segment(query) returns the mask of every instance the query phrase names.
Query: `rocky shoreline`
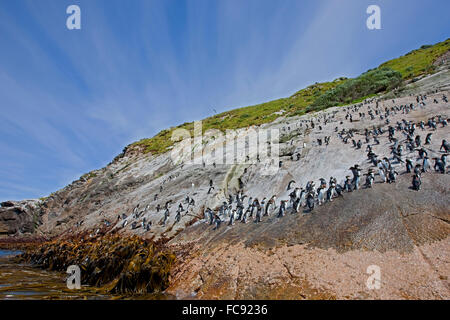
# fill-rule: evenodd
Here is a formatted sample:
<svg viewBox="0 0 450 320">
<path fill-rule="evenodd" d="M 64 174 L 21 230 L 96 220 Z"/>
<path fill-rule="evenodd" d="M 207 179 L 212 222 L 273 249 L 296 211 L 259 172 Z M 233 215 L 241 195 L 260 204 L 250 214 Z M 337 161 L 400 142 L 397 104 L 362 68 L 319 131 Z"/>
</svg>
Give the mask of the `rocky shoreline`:
<svg viewBox="0 0 450 320">
<path fill-rule="evenodd" d="M 58 271 L 65 272 L 70 265 L 78 265 L 81 270 L 81 284 L 98 288 L 102 292 L 109 294 L 123 294 L 128 295 L 137 294 L 162 293 L 169 285 L 170 271 L 176 259 L 175 255 L 161 242 L 153 242 L 136 236 L 126 237 L 112 233 L 105 235 L 92 236 L 89 234 L 82 234 L 49 240 L 37 239 L 3 239 L 0 243 L 0 247 L 10 249 L 20 249 L 25 253 L 13 258 L 16 263 L 26 263 L 35 267 L 51 271 Z"/>
</svg>

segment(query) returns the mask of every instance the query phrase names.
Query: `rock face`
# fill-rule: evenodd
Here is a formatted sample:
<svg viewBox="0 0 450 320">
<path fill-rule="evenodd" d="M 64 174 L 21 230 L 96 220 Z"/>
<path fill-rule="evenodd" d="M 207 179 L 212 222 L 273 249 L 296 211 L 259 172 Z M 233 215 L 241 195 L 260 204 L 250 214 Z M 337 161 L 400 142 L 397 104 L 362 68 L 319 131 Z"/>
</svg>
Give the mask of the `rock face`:
<svg viewBox="0 0 450 320">
<path fill-rule="evenodd" d="M 322 206 L 311 213 L 288 214 L 280 219 L 275 216 L 268 217 L 261 223 L 241 224 L 215 231 L 203 223 L 189 227 L 170 242 L 178 245 L 190 243 L 193 248 L 174 271 L 169 292 L 181 298 L 224 299 L 364 299 L 368 298 L 393 299 L 411 298 L 418 299 L 449 299 L 450 249 L 448 235 L 450 231 L 450 217 L 448 209 L 450 202 L 448 195 L 450 179 L 448 175 L 429 175 L 423 179 L 423 190 L 419 192 L 408 189 L 410 177 L 402 176 L 396 184 L 378 184 L 371 189 L 355 191 Z M 368 290 L 366 283 L 369 276 L 366 269 L 372 265 L 379 266 L 381 271 L 381 287 L 377 290 Z"/>
<path fill-rule="evenodd" d="M 13 235 L 20 235 L 34 233 L 35 230 L 40 222 L 39 209 L 39 201 L 35 200 L 27 200 L 25 201 L 8 201 L 0 203 L 0 237 L 3 237 Z"/>
</svg>

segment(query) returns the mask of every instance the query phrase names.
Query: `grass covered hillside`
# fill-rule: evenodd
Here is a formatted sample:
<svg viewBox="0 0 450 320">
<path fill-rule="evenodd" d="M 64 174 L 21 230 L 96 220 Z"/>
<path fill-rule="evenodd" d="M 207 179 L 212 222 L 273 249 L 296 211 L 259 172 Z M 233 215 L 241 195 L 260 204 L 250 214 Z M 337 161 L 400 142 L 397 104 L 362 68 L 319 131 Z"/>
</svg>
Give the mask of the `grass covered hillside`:
<svg viewBox="0 0 450 320">
<path fill-rule="evenodd" d="M 402 74 L 399 72 L 383 66 L 382 68 L 369 71 L 354 79 L 351 79 L 328 91 L 315 100 L 312 105 L 307 107 L 307 111 L 316 111 L 335 106 L 348 104 L 381 92 L 389 91 L 399 86 L 402 82 Z"/>
<path fill-rule="evenodd" d="M 380 68 L 386 67 L 400 72 L 404 79 L 410 79 L 421 75 L 433 73 L 435 70 L 434 61 L 445 53 L 450 50 L 450 38 L 434 45 L 423 45 L 420 49 L 414 50 L 396 59 L 391 60 L 380 65 Z"/>
<path fill-rule="evenodd" d="M 240 108 L 214 115 L 203 120 L 203 130 L 216 129 L 221 130 L 242 128 L 254 125 L 256 126 L 273 121 L 281 116 L 294 116 L 325 109 L 334 106 L 358 102 L 366 98 L 382 92 L 388 91 L 402 84 L 403 81 L 422 75 L 434 73 L 436 69 L 433 64 L 436 60 L 450 49 L 450 39 L 433 45 L 426 45 L 403 56 L 383 63 L 377 68 L 370 70 L 354 79 L 340 78 L 330 82 L 318 83 L 298 91 L 290 97 L 275 100 L 257 105 Z M 171 140 L 172 132 L 177 128 L 183 128 L 193 132 L 193 121 L 173 128 L 163 130 L 153 137 L 141 140 L 130 145 L 129 148 L 137 148 L 143 152 L 156 155 L 166 152 L 175 143 Z"/>
</svg>

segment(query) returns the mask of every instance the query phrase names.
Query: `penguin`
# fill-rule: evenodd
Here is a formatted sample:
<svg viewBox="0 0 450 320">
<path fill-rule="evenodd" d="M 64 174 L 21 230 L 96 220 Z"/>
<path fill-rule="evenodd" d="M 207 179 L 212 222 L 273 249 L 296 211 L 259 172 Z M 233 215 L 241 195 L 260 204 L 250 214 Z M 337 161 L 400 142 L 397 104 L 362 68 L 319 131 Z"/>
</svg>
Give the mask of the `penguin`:
<svg viewBox="0 0 450 320">
<path fill-rule="evenodd" d="M 344 190 L 346 190 L 348 192 L 352 192 L 352 186 L 350 176 L 346 176 L 346 179 L 344 185 Z"/>
<path fill-rule="evenodd" d="M 394 183 L 396 182 L 396 178 L 398 174 L 394 169 L 395 168 L 391 167 L 388 173 L 388 177 L 389 183 Z"/>
<path fill-rule="evenodd" d="M 270 214 L 270 210 L 274 210 L 276 208 L 275 203 L 277 199 L 277 196 L 273 195 L 267 202 L 266 211 L 264 212 L 264 216 L 268 216 Z"/>
<path fill-rule="evenodd" d="M 329 187 L 327 191 L 327 198 L 326 198 L 328 202 L 332 202 L 333 197 L 335 194 L 335 186 L 336 186 L 334 182 L 332 182 Z"/>
<path fill-rule="evenodd" d="M 236 209 L 233 209 L 231 212 L 229 221 L 228 225 L 231 226 L 234 224 L 234 220 L 236 212 Z"/>
<path fill-rule="evenodd" d="M 305 203 L 306 196 L 306 192 L 304 188 L 300 188 L 300 194 L 298 198 L 299 198 L 299 201 L 298 205 L 301 206 L 302 206 L 304 202 Z"/>
<path fill-rule="evenodd" d="M 434 166 L 434 170 L 437 172 L 441 172 L 439 173 L 445 174 L 445 166 L 443 161 L 439 158 L 433 158 L 434 162 L 435 160 Z"/>
<path fill-rule="evenodd" d="M 162 224 L 164 227 L 165 225 L 167 220 L 170 214 L 169 212 L 169 208 L 167 206 L 164 213 L 164 218 Z"/>
<path fill-rule="evenodd" d="M 448 154 L 443 154 L 441 157 L 441 158 L 442 161 L 445 169 L 447 166 L 447 158 Z"/>
<path fill-rule="evenodd" d="M 425 143 L 425 145 L 427 145 L 431 144 L 431 141 L 432 133 L 428 133 L 425 140 L 426 140 Z"/>
<path fill-rule="evenodd" d="M 440 151 L 442 151 L 443 148 L 445 153 L 446 151 L 446 153 L 450 151 L 450 143 L 449 143 L 444 139 L 443 138 L 441 146 L 439 150 Z"/>
<path fill-rule="evenodd" d="M 255 208 L 259 205 L 259 202 L 257 198 L 256 197 L 252 203 L 251 202 L 250 208 L 250 212 L 249 217 L 253 217 L 253 213 Z"/>
<path fill-rule="evenodd" d="M 419 148 L 421 149 L 415 149 L 418 151 L 419 155 L 419 159 L 423 159 L 424 157 L 428 155 L 425 149 L 423 148 Z"/>
<path fill-rule="evenodd" d="M 366 187 L 368 188 L 372 188 L 373 183 L 375 178 L 374 175 L 373 170 L 371 169 L 369 169 L 368 173 L 366 175 Z"/>
<path fill-rule="evenodd" d="M 242 217 L 241 220 L 242 223 L 247 223 L 247 217 L 250 211 L 250 207 L 248 207 L 245 212 L 244 212 Z"/>
<path fill-rule="evenodd" d="M 414 174 L 420 174 L 421 172 L 421 166 L 420 164 L 416 164 L 416 166 L 414 168 Z"/>
<path fill-rule="evenodd" d="M 290 190 L 292 186 L 292 184 L 293 184 L 297 183 L 293 180 L 292 180 L 288 183 L 287 190 Z"/>
<path fill-rule="evenodd" d="M 298 213 L 299 209 L 301 206 L 301 198 L 299 197 L 298 196 L 293 204 L 293 209 L 294 209 L 292 213 Z"/>
<path fill-rule="evenodd" d="M 216 225 L 215 226 L 213 229 L 213 230 L 217 230 L 220 226 L 221 222 L 222 222 L 220 218 L 217 214 L 214 214 L 214 221 Z"/>
<path fill-rule="evenodd" d="M 321 184 L 321 186 L 319 186 L 317 190 L 317 194 L 318 204 L 321 205 L 324 203 L 324 188 Z"/>
<path fill-rule="evenodd" d="M 421 145 L 421 140 L 420 135 L 417 135 L 415 138 L 415 143 L 417 147 L 420 147 Z"/>
<path fill-rule="evenodd" d="M 243 209 L 244 209 L 242 205 L 238 205 L 236 209 L 237 216 L 236 220 L 241 221 L 243 214 Z"/>
<path fill-rule="evenodd" d="M 286 204 L 287 200 L 282 200 L 281 199 L 280 204 L 279 212 L 277 217 L 279 218 L 284 216 L 285 214 L 286 208 Z"/>
<path fill-rule="evenodd" d="M 133 230 L 134 230 L 140 227 L 136 221 L 134 221 L 133 223 L 132 221 L 131 228 Z"/>
<path fill-rule="evenodd" d="M 383 183 L 386 183 L 387 181 L 386 175 L 385 173 L 385 169 L 383 164 L 381 160 L 378 160 L 378 166 L 377 164 L 378 169 L 378 173 L 380 177 L 381 178 Z"/>
<path fill-rule="evenodd" d="M 430 165 L 428 156 L 425 156 L 423 159 L 422 168 L 422 172 L 427 172 L 427 170 L 431 167 Z"/>
<path fill-rule="evenodd" d="M 412 167 L 413 169 L 413 164 L 411 160 L 410 159 L 406 159 L 406 171 L 407 173 L 411 173 Z"/>
<path fill-rule="evenodd" d="M 307 207 L 308 207 L 310 212 L 314 209 L 315 203 L 314 194 L 313 192 L 309 192 L 307 196 L 306 201 Z"/>
<path fill-rule="evenodd" d="M 344 189 L 340 184 L 336 184 L 335 189 L 335 191 L 338 197 L 343 197 L 343 193 Z"/>
<path fill-rule="evenodd" d="M 360 173 L 361 169 L 360 169 L 358 164 L 355 164 L 354 166 L 349 169 L 352 171 L 354 177 L 353 178 L 354 189 L 357 190 L 359 189 L 360 175 Z"/>
<path fill-rule="evenodd" d="M 421 182 L 421 178 L 420 174 L 415 174 L 413 175 L 412 186 L 413 190 L 419 191 L 420 190 Z"/>
<path fill-rule="evenodd" d="M 212 225 L 214 221 L 214 214 L 212 210 L 208 207 L 206 210 L 207 217 L 209 220 L 209 225 Z"/>
<path fill-rule="evenodd" d="M 259 205 L 259 201 L 256 205 L 257 210 L 255 219 L 255 223 L 257 223 L 261 222 L 261 216 L 262 208 L 260 204 Z"/>
<path fill-rule="evenodd" d="M 179 222 L 181 218 L 181 214 L 182 210 L 181 211 L 179 207 L 176 212 L 177 212 L 176 216 L 175 217 L 175 223 L 178 223 Z"/>
<path fill-rule="evenodd" d="M 297 198 L 295 190 L 299 188 L 294 188 L 296 189 L 292 191 L 289 195 L 289 201 L 293 206 L 295 201 Z"/>
</svg>

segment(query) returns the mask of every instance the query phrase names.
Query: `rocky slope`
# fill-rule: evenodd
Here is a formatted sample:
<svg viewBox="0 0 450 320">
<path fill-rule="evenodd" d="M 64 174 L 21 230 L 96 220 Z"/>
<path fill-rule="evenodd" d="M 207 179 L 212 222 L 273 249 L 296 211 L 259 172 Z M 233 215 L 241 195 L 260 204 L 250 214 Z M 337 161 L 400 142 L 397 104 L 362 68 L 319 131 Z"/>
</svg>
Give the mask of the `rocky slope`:
<svg viewBox="0 0 450 320">
<path fill-rule="evenodd" d="M 249 161 L 212 165 L 210 150 L 202 156 L 201 149 L 213 150 L 233 140 L 224 136 L 205 137 L 201 144 L 193 144 L 194 164 L 174 162 L 170 152 L 156 156 L 141 153 L 137 148 L 128 148 L 105 168 L 90 173 L 43 200 L 1 203 L 0 212 L 0 237 L 21 237 L 28 234 L 46 238 L 88 232 L 95 233 L 103 227 L 123 235 L 137 235 L 146 239 L 167 241 L 178 257 L 167 292 L 181 298 L 294 298 L 430 298 L 449 299 L 450 250 L 449 243 L 449 175 L 431 171 L 423 174 L 421 191 L 411 191 L 411 174 L 404 174 L 404 164 L 393 161 L 394 168 L 401 174 L 396 184 L 383 184 L 377 175 L 374 187 L 345 194 L 309 212 L 305 210 L 277 219 L 274 211 L 260 223 L 237 223 L 230 227 L 224 223 L 215 231 L 204 218 L 205 207 L 216 209 L 241 187 L 246 195 L 260 199 L 274 195 L 280 200 L 289 199 L 288 182 L 295 179 L 295 186 L 305 186 L 307 182 L 335 177 L 341 185 L 353 164 L 359 164 L 365 173 L 373 165 L 367 160 L 366 143 L 359 150 L 339 138 L 338 131 L 354 129 L 354 139 L 364 141 L 364 130 L 379 127 L 387 128 L 386 119 L 370 118 L 367 112 L 376 108 L 393 110 L 388 118 L 392 126 L 404 119 L 417 123 L 438 115 L 448 120 L 450 104 L 441 99 L 443 94 L 449 96 L 450 72 L 445 61 L 440 61 L 441 72 L 410 83 L 400 97 L 390 94 L 356 105 L 332 108 L 298 117 L 280 117 L 272 123 L 264 124 L 259 128 L 280 131 L 279 147 L 282 166 L 269 175 L 265 162 Z M 430 157 L 441 157 L 440 147 L 442 139 L 449 139 L 449 126 L 415 131 L 424 139 L 428 133 L 433 133 L 431 144 L 425 147 Z M 381 290 L 370 290 L 366 287 L 367 269 L 372 264 L 381 268 Z M 386 132 L 380 136 L 380 144 L 369 142 L 379 159 L 391 157 L 389 140 Z M 195 205 L 184 211 L 179 222 L 175 222 L 175 212 L 179 203 L 184 203 L 186 196 L 195 199 Z M 164 209 L 157 212 L 156 205 L 163 207 L 170 199 L 173 203 L 167 223 L 161 225 Z M 403 160 L 409 158 L 418 164 L 417 152 L 404 151 Z M 428 93 L 424 106 L 417 105 L 416 96 L 420 93 Z M 254 128 L 241 128 L 235 133 L 242 137 L 252 134 Z M 394 107 L 415 104 L 415 109 L 407 113 Z M 238 156 L 245 155 L 246 146 L 237 144 L 235 148 Z M 394 135 L 403 144 L 406 138 L 400 131 Z M 234 148 L 223 151 L 225 157 L 233 154 Z M 326 137 L 331 137 L 328 145 L 318 142 Z M 214 189 L 209 193 L 209 180 L 213 181 Z M 352 122 L 345 116 L 353 114 Z M 149 231 L 140 225 L 149 225 Z"/>
</svg>

